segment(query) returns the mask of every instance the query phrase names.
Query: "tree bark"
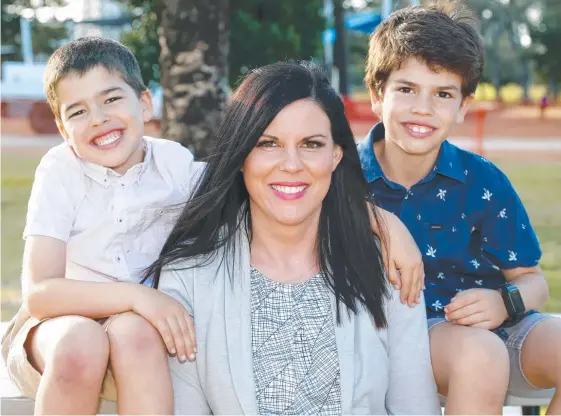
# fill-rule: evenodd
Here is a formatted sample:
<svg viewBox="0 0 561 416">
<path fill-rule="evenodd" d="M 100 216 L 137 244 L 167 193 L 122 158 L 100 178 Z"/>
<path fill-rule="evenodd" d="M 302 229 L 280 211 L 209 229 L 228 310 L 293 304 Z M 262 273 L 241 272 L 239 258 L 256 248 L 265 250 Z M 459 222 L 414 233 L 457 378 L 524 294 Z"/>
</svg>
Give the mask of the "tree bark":
<svg viewBox="0 0 561 416">
<path fill-rule="evenodd" d="M 347 35 L 345 23 L 345 12 L 343 6 L 343 0 L 334 0 L 334 16 L 336 35 L 334 47 L 333 65 L 338 69 L 339 75 L 339 85 L 335 86 L 341 95 L 349 95 L 348 80 L 348 50 Z"/>
<path fill-rule="evenodd" d="M 161 82 L 164 95 L 161 125 L 162 137 L 179 142 L 193 152 L 197 159 L 208 155 L 210 141 L 217 129 L 223 114 L 228 94 L 229 10 L 229 0 L 163 0 L 164 8 L 162 14 L 160 33 L 161 54 L 160 59 Z"/>
</svg>

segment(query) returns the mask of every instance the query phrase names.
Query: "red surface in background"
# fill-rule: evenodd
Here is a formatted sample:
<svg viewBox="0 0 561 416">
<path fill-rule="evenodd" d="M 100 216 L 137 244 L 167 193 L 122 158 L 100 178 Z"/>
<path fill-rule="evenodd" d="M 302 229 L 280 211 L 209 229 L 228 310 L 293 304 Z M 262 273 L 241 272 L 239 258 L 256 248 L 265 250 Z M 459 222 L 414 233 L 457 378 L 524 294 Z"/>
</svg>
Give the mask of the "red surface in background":
<svg viewBox="0 0 561 416">
<path fill-rule="evenodd" d="M 519 106 L 524 110 L 524 117 L 508 117 L 504 115 L 511 107 L 506 107 L 493 103 L 477 103 L 471 106 L 464 123 L 455 126 L 450 136 L 474 137 L 483 135 L 487 137 L 561 137 L 561 118 L 553 117 L 540 120 L 540 109 L 538 105 Z M 18 135 L 29 136 L 58 134 L 53 115 L 47 103 L 42 101 L 22 100 L 1 101 L 2 135 Z M 346 113 L 356 137 L 361 138 L 365 136 L 373 125 L 378 121 L 372 111 L 369 100 L 352 100 L 347 97 L 343 97 Z M 154 120 L 147 124 L 147 135 L 159 136 L 160 120 Z"/>
</svg>

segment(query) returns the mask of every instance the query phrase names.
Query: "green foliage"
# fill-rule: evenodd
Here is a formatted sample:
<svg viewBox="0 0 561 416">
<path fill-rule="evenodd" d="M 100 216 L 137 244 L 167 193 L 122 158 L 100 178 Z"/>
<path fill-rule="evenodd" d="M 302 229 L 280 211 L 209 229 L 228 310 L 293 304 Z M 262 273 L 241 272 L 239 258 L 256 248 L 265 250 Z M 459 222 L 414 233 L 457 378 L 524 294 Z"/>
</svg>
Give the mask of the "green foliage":
<svg viewBox="0 0 561 416">
<path fill-rule="evenodd" d="M 509 82 L 515 82 L 519 83 L 525 79 L 529 70 L 529 61 L 535 61 L 535 71 L 543 80 L 560 82 L 561 74 L 561 56 L 557 51 L 559 40 L 561 36 L 561 2 L 557 0 L 511 0 L 507 1 L 491 0 L 466 0 L 469 7 L 473 9 L 480 20 L 482 33 L 486 49 L 486 66 L 484 76 L 484 80 L 492 82 L 497 85 L 503 85 Z M 531 47 L 522 47 L 520 40 L 520 28 L 527 28 L 532 40 Z M 541 17 L 541 22 L 537 23 L 530 18 L 531 12 L 540 11 Z"/>
<path fill-rule="evenodd" d="M 17 48 L 14 54 L 9 55 L 8 59 L 17 61 L 22 60 L 21 51 L 20 24 L 20 15 L 21 11 L 27 8 L 33 8 L 33 6 L 37 6 L 37 2 L 33 2 L 29 0 L 2 0 L 1 27 L 1 37 L 3 45 L 11 45 Z M 43 24 L 33 19 L 31 23 L 32 37 L 32 41 L 34 54 L 43 54 L 48 57 L 59 45 L 60 41 L 64 40 L 67 36 L 67 30 L 65 25 L 56 21 Z M 43 0 L 42 6 L 60 6 L 64 2 L 61 0 Z"/>
<path fill-rule="evenodd" d="M 124 34 L 121 40 L 135 55 L 139 63 L 143 79 L 147 84 L 152 80 L 157 81 L 160 79 L 159 62 L 160 49 L 158 37 L 158 18 L 155 12 L 148 11 L 139 15 L 132 23 L 132 29 Z"/>
<path fill-rule="evenodd" d="M 239 77 L 250 69 L 281 60 L 292 59 L 309 59 L 318 56 L 321 52 L 321 33 L 324 28 L 324 19 L 321 13 L 323 0 L 308 0 L 304 2 L 299 0 L 270 1 L 266 2 L 259 0 L 231 0 L 232 18 L 230 24 L 230 83 L 234 86 Z"/>
<path fill-rule="evenodd" d="M 537 72 L 544 80 L 561 84 L 561 55 L 559 52 L 559 42 L 561 39 L 561 4 L 551 0 L 543 5 L 543 19 L 539 25 L 532 27 L 531 34 L 533 40 L 535 44 L 535 53 L 534 58 L 537 64 Z"/>
<path fill-rule="evenodd" d="M 159 39 L 159 23 L 162 10 L 164 6 L 162 0 L 122 0 L 128 7 L 131 13 L 134 17 L 131 30 L 124 33 L 121 42 L 131 49 L 139 62 L 143 79 L 147 85 L 152 81 L 158 82 L 160 78 L 159 63 L 160 50 Z"/>
<path fill-rule="evenodd" d="M 300 0 L 267 1 L 257 0 L 231 0 L 229 70 L 230 84 L 235 85 L 238 79 L 250 69 L 280 60 L 293 59 L 308 59 L 321 55 L 321 34 L 324 28 L 324 19 L 321 13 L 323 0 L 308 0 L 304 2 Z M 125 34 L 123 41 L 133 51 L 140 63 L 145 81 L 159 81 L 159 70 L 158 65 L 160 50 L 158 38 L 159 18 L 163 5 L 161 0 L 121 0 L 128 4 L 135 17 L 132 30 Z"/>
</svg>

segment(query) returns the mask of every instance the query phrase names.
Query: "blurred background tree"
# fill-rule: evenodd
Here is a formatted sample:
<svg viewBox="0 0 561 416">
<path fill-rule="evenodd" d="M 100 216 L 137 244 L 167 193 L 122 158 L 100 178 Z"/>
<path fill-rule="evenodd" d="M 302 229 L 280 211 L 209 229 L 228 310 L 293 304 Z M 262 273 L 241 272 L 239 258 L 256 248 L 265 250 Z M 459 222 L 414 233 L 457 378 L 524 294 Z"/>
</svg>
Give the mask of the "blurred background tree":
<svg viewBox="0 0 561 416">
<path fill-rule="evenodd" d="M 321 11 L 323 0 L 285 0 L 281 2 L 256 0 L 222 0 L 211 4 L 205 0 L 123 0 L 127 4 L 134 19 L 131 30 L 126 33 L 122 40 L 133 52 L 141 64 L 142 73 L 146 82 L 160 82 L 164 91 L 164 103 L 162 117 L 162 136 L 182 143 L 200 157 L 206 156 L 208 149 L 208 141 L 218 126 L 223 111 L 229 87 L 235 86 L 240 77 L 253 68 L 280 60 L 291 59 L 309 59 L 321 53 L 321 33 L 325 27 Z M 206 19 L 213 14 L 217 14 L 217 19 Z"/>
<path fill-rule="evenodd" d="M 547 84 L 553 97 L 558 96 L 561 83 L 561 55 L 559 47 L 561 39 L 561 2 L 558 0 L 543 0 L 542 4 L 547 13 L 542 13 L 543 18 L 536 24 L 532 25 L 530 34 L 535 45 L 533 58 L 536 60 L 536 71 L 541 80 Z"/>
<path fill-rule="evenodd" d="M 344 18 L 360 13 L 380 13 L 383 0 L 332 0 L 334 18 L 327 20 L 324 14 L 325 0 L 217 0 L 212 2 L 201 0 L 117 0 L 127 8 L 121 41 L 129 46 L 138 59 L 145 81 L 165 97 L 162 114 L 162 133 L 166 137 L 180 141 L 201 156 L 206 155 L 206 144 L 220 118 L 229 89 L 235 88 L 240 78 L 253 68 L 279 60 L 294 59 L 312 59 L 322 62 L 324 55 L 322 39 L 325 28 L 336 26 L 343 27 Z M 555 51 L 561 35 L 561 0 L 464 0 L 479 18 L 487 57 L 482 86 L 478 92 L 479 99 L 500 99 L 505 87 L 516 92 L 515 96 L 525 100 L 531 95 L 536 100 L 535 84 L 548 85 L 551 92 L 556 95 L 561 81 L 561 55 Z M 350 31 L 339 35 L 333 46 L 334 65 L 338 70 L 340 92 L 352 95 L 366 93 L 362 82 L 368 45 L 368 34 Z M 19 18 L 24 8 L 63 5 L 67 0 L 4 0 L 2 7 L 2 35 L 4 60 L 21 60 Z M 72 36 L 66 30 L 71 24 L 52 22 L 44 24 L 31 20 L 34 54 L 46 57 L 59 45 Z M 216 86 L 212 93 L 199 81 L 212 79 Z M 197 61 L 181 53 L 189 51 L 199 54 L 205 59 Z M 202 70 L 210 63 L 214 68 L 215 78 Z M 394 7 L 407 5 L 409 0 L 394 0 Z M 218 13 L 219 19 L 207 19 L 213 13 Z M 425 5 L 433 0 L 419 0 Z M 13 51 L 12 55 L 5 55 L 7 50 Z M 184 73 L 176 77 L 171 73 Z"/>
<path fill-rule="evenodd" d="M 1 37 L 3 49 L 3 57 L 13 61 L 20 61 L 23 59 L 21 51 L 20 20 L 21 15 L 24 10 L 38 10 L 44 7 L 59 6 L 63 4 L 64 0 L 41 0 L 37 1 L 27 0 L 2 0 L 1 9 Z M 44 24 L 34 19 L 30 21 L 32 36 L 32 45 L 34 54 L 40 58 L 47 58 L 68 36 L 67 28 L 64 23 L 53 21 L 48 24 Z"/>
<path fill-rule="evenodd" d="M 230 46 L 229 61 L 229 84 L 234 87 L 240 78 L 250 69 L 281 60 L 292 59 L 308 59 L 322 55 L 321 33 L 325 25 L 321 11 L 324 0 L 286 0 L 280 1 L 264 0 L 230 0 L 229 39 Z M 131 30 L 125 33 L 122 40 L 128 46 L 142 63 L 143 76 L 146 82 L 153 81 L 159 82 L 160 76 L 158 65 L 160 52 L 159 34 L 163 0 L 121 0 L 128 5 L 134 18 Z"/>
<path fill-rule="evenodd" d="M 161 11 L 159 34 L 160 56 L 159 60 L 161 85 L 163 89 L 163 110 L 161 116 L 161 133 L 163 137 L 180 142 L 187 147 L 200 159 L 208 154 L 210 140 L 218 128 L 224 111 L 228 94 L 229 17 L 229 0 L 162 0 L 163 7 Z"/>
</svg>

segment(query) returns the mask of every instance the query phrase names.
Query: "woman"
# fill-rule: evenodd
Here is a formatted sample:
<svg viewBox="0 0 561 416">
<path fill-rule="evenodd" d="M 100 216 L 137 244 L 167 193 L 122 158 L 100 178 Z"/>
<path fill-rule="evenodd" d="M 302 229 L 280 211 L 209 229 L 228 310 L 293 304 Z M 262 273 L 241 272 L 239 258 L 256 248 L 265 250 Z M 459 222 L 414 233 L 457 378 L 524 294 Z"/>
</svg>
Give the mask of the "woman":
<svg viewBox="0 0 561 416">
<path fill-rule="evenodd" d="M 388 285 L 384 272 L 379 239 L 371 230 L 367 202 L 369 195 L 342 102 L 321 71 L 311 63 L 277 63 L 253 71 L 234 94 L 217 137 L 217 145 L 195 195 L 187 205 L 152 270 L 159 288 L 180 301 L 194 317 L 198 349 L 197 361 L 184 363 L 170 359 L 177 414 L 381 414 L 390 413 L 440 414 L 430 362 L 424 303 L 411 309 L 399 301 L 398 292 Z M 169 325 L 176 331 L 188 330 L 173 322 Z"/>
</svg>

